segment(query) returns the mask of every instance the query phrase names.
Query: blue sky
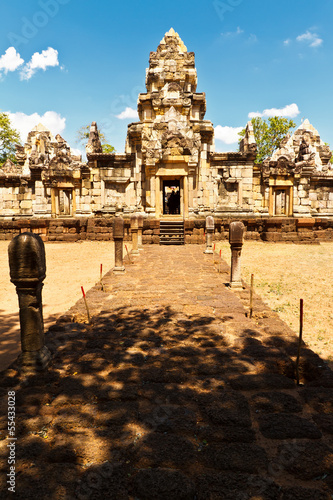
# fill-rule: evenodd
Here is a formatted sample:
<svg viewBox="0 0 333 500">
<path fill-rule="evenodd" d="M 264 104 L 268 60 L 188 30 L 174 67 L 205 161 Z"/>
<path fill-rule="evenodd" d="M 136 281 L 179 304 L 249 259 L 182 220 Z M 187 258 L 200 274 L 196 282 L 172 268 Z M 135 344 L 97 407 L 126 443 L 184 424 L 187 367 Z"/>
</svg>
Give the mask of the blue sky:
<svg viewBox="0 0 333 500">
<path fill-rule="evenodd" d="M 135 114 L 138 92 L 145 92 L 144 79 L 150 51 L 155 51 L 164 34 L 172 27 L 178 32 L 188 49 L 195 52 L 198 77 L 198 92 L 205 92 L 207 101 L 206 118 L 214 123 L 217 152 L 237 150 L 237 132 L 257 112 L 265 117 L 276 114 L 292 118 L 298 126 L 305 117 L 317 128 L 323 140 L 333 146 L 333 101 L 332 96 L 333 48 L 333 2 L 329 0 L 235 0 L 189 1 L 171 0 L 167 2 L 147 1 L 129 1 L 117 2 L 98 0 L 94 2 L 82 0 L 13 0 L 0 3 L 2 26 L 0 37 L 0 110 L 9 112 L 15 126 L 21 131 L 25 141 L 28 131 L 41 120 L 54 134 L 60 133 L 74 149 L 80 147 L 75 141 L 77 129 L 94 121 L 103 128 L 109 142 L 123 153 L 128 123 L 136 121 Z"/>
</svg>

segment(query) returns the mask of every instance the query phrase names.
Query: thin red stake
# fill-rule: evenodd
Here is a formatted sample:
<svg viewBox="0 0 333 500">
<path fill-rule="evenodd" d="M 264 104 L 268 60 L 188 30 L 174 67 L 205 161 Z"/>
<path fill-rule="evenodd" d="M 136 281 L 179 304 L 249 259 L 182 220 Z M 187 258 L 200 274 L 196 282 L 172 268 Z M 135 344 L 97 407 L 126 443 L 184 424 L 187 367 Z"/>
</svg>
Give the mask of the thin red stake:
<svg viewBox="0 0 333 500">
<path fill-rule="evenodd" d="M 213 250 L 215 253 L 215 242 L 213 246 Z"/>
<path fill-rule="evenodd" d="M 81 286 L 81 288 L 82 292 L 85 305 L 87 312 L 88 322 L 90 325 L 91 320 L 89 311 L 88 304 L 86 298 L 85 292 L 83 286 Z"/>
<path fill-rule="evenodd" d="M 129 263 L 133 263 L 132 262 L 130 258 L 130 255 L 126 244 L 125 243 L 125 247 L 129 261 Z"/>
<path fill-rule="evenodd" d="M 103 275 L 103 264 L 100 264 L 100 283 L 102 291 L 104 291 L 104 287 L 102 279 Z"/>
<path fill-rule="evenodd" d="M 221 260 L 221 248 L 219 254 Z"/>
</svg>

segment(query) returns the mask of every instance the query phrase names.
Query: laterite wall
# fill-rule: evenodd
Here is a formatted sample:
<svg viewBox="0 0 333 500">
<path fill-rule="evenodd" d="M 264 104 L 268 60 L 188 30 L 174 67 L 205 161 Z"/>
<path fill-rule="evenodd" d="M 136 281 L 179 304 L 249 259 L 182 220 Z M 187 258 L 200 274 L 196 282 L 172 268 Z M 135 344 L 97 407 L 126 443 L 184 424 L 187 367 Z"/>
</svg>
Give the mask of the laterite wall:
<svg viewBox="0 0 333 500">
<path fill-rule="evenodd" d="M 13 220 L 0 220 L 0 240 L 10 240 L 16 235 L 26 231 L 33 232 L 40 235 L 44 241 L 72 242 L 82 240 L 108 241 L 113 239 L 112 228 L 113 218 L 76 218 L 54 219 L 19 219 Z M 277 218 L 240 218 L 246 226 L 246 239 L 276 242 L 314 243 L 322 241 L 333 241 L 333 219 L 317 218 Z M 185 220 L 185 243 L 190 244 L 204 243 L 205 219 Z M 159 243 L 159 220 L 144 220 L 143 243 L 149 244 L 154 243 Z M 228 238 L 229 225 L 231 221 L 237 219 L 219 219 L 215 218 L 215 240 L 219 241 Z M 125 242 L 131 239 L 129 219 L 125 219 Z"/>
</svg>

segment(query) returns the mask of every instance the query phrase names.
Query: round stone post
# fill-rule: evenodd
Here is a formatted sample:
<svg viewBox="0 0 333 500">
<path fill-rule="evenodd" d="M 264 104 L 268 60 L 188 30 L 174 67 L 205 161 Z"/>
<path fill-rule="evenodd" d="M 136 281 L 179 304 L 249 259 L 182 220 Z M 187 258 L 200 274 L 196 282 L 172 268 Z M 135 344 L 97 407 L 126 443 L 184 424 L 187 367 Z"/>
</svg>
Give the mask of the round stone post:
<svg viewBox="0 0 333 500">
<path fill-rule="evenodd" d="M 203 253 L 209 254 L 213 254 L 213 250 L 212 246 L 214 227 L 214 219 L 212 216 L 208 216 L 207 218 L 206 216 L 206 249 Z"/>
<path fill-rule="evenodd" d="M 131 217 L 130 222 L 131 226 L 132 244 L 132 255 L 139 255 L 138 244 L 138 216 L 134 214 Z"/>
<path fill-rule="evenodd" d="M 113 235 L 115 251 L 115 266 L 113 269 L 113 273 L 118 274 L 125 272 L 125 268 L 123 264 L 123 250 L 124 228 L 124 222 L 123 218 L 119 217 L 115 217 L 113 221 Z"/>
<path fill-rule="evenodd" d="M 138 214 L 138 248 L 140 250 L 138 251 L 143 250 L 142 236 L 143 232 L 143 216 L 142 214 Z"/>
<path fill-rule="evenodd" d="M 241 252 L 243 244 L 243 240 L 245 227 L 241 221 L 230 222 L 229 231 L 229 241 L 231 248 L 231 271 L 230 284 L 231 288 L 242 288 L 241 273 Z"/>
<path fill-rule="evenodd" d="M 16 286 L 16 291 L 18 295 L 21 337 L 21 343 L 22 353 L 19 357 L 19 361 L 21 365 L 34 371 L 44 369 L 47 365 L 51 357 L 50 351 L 44 344 L 44 330 L 42 306 L 42 289 L 46 271 L 45 252 L 44 244 L 40 236 L 26 232 L 15 237 L 9 245 L 8 250 L 11 282 Z"/>
</svg>

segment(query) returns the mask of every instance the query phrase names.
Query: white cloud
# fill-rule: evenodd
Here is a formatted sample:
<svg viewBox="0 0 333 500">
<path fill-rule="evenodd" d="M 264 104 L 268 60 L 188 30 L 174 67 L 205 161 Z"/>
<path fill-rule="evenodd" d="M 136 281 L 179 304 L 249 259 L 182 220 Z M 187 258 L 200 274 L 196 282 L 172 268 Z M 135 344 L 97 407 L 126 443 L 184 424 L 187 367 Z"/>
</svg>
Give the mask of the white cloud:
<svg viewBox="0 0 333 500">
<path fill-rule="evenodd" d="M 295 118 L 300 112 L 298 107 L 297 104 L 293 103 L 293 104 L 288 105 L 283 108 L 275 108 L 265 109 L 262 113 L 260 112 L 250 112 L 247 116 L 251 119 L 257 117 L 267 118 L 268 117 L 279 116 L 289 118 Z"/>
<path fill-rule="evenodd" d="M 28 133 L 37 125 L 41 123 L 52 132 L 53 135 L 62 134 L 65 128 L 66 124 L 66 118 L 61 117 L 61 115 L 53 111 L 47 111 L 42 115 L 37 114 L 39 113 L 34 113 L 30 115 L 20 112 L 12 113 L 8 112 L 13 127 L 19 131 L 22 141 L 25 142 L 27 138 Z"/>
<path fill-rule="evenodd" d="M 119 119 L 127 119 L 138 118 L 138 114 L 136 110 L 130 107 L 125 107 L 127 108 L 118 115 L 115 116 Z"/>
<path fill-rule="evenodd" d="M 239 27 L 238 26 L 235 32 L 229 32 L 221 33 L 221 36 L 228 38 L 237 36 L 245 32 L 243 30 Z"/>
<path fill-rule="evenodd" d="M 24 63 L 24 59 L 22 59 L 19 53 L 17 53 L 15 48 L 13 47 L 9 47 L 6 51 L 0 58 L 0 74 L 2 70 L 6 74 L 10 71 L 14 71 L 20 66 Z"/>
<path fill-rule="evenodd" d="M 286 40 L 285 39 L 283 43 L 285 44 L 283 45 L 289 45 L 291 43 L 291 39 L 287 39 Z"/>
<path fill-rule="evenodd" d="M 48 49 L 44 50 L 40 53 L 36 52 L 33 54 L 31 59 L 23 68 L 20 75 L 21 80 L 27 80 L 31 78 L 35 74 L 38 69 L 41 69 L 45 71 L 48 67 L 52 67 L 59 66 L 58 55 L 58 51 L 50 46 Z"/>
<path fill-rule="evenodd" d="M 233 127 L 217 125 L 214 130 L 215 130 L 215 138 L 226 144 L 233 144 L 238 142 L 239 141 L 239 137 L 238 133 L 242 131 L 244 127 Z"/>
<path fill-rule="evenodd" d="M 74 148 L 71 147 L 71 154 L 77 156 L 82 156 L 83 153 L 82 152 L 80 149 Z"/>
<path fill-rule="evenodd" d="M 302 42 L 306 43 L 311 47 L 318 47 L 323 44 L 323 39 L 319 38 L 319 36 L 315 33 L 308 30 L 306 32 L 296 37 L 297 42 Z"/>
<path fill-rule="evenodd" d="M 250 35 L 247 41 L 249 42 L 247 43 L 256 43 L 258 40 L 257 36 L 254 34 L 250 34 Z"/>
</svg>

